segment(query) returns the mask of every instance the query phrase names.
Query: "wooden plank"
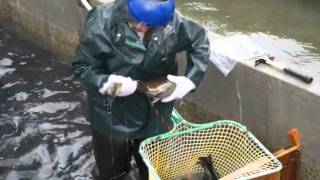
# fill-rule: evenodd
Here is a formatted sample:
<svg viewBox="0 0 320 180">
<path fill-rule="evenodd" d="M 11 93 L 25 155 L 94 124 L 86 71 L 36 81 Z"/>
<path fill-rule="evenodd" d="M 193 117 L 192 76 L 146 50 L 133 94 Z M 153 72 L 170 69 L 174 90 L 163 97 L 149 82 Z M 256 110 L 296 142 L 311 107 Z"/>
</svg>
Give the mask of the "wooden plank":
<svg viewBox="0 0 320 180">
<path fill-rule="evenodd" d="M 278 173 L 275 173 L 268 175 L 258 178 L 254 179 L 257 180 L 280 180 L 281 172 L 276 172 Z"/>
<path fill-rule="evenodd" d="M 301 151 L 297 149 L 289 151 L 290 153 L 285 154 L 281 156 L 277 157 L 280 161 L 281 162 L 283 167 L 281 171 L 281 180 L 299 180 L 300 178 L 300 167 L 301 155 Z"/>
</svg>

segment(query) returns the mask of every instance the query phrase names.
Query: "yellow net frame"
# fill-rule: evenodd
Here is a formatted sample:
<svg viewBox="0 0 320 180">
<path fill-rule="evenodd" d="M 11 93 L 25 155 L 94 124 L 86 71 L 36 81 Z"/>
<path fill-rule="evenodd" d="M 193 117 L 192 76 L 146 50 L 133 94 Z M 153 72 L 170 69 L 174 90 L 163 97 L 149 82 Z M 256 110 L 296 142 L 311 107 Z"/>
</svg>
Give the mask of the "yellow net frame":
<svg viewBox="0 0 320 180">
<path fill-rule="evenodd" d="M 148 167 L 149 171 L 154 179 L 160 180 L 166 180 L 177 179 L 177 177 L 186 177 L 187 174 L 199 175 L 204 173 L 204 169 L 198 164 L 199 158 L 211 155 L 213 166 L 219 175 L 223 180 L 230 179 L 250 179 L 277 172 L 281 170 L 281 164 L 245 127 L 238 123 L 233 121 L 225 120 L 204 124 L 193 124 L 186 121 L 174 110 L 172 119 L 175 123 L 175 128 L 170 132 L 144 140 L 140 147 L 140 153 Z"/>
</svg>

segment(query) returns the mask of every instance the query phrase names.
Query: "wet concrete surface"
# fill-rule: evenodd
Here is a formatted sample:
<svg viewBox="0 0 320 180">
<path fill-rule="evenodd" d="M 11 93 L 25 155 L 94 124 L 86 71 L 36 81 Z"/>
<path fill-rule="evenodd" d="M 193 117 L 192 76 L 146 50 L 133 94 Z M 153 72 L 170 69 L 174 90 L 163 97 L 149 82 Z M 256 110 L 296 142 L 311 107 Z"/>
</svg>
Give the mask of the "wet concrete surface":
<svg viewBox="0 0 320 180">
<path fill-rule="evenodd" d="M 17 38 L 13 34 L 3 29 L 0 25 L 0 179 L 11 180 L 26 180 L 33 179 L 37 180 L 50 179 L 92 179 L 91 172 L 95 165 L 93 154 L 91 147 L 91 139 L 90 130 L 88 123 L 83 115 L 86 110 L 84 106 L 85 98 L 85 94 L 81 88 L 79 82 L 74 81 L 69 65 L 63 64 L 47 52 L 34 47 L 31 43 Z"/>
</svg>

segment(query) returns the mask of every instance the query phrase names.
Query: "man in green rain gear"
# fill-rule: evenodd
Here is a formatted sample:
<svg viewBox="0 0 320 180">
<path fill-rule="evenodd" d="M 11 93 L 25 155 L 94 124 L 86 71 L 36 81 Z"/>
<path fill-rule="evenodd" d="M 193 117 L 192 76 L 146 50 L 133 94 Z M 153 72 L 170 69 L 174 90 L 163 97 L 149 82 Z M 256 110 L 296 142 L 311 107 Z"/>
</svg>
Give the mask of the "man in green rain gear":
<svg viewBox="0 0 320 180">
<path fill-rule="evenodd" d="M 75 75 L 86 89 L 88 97 L 88 120 L 92 126 L 93 148 L 100 179 L 123 179 L 130 170 L 130 160 L 134 156 L 142 180 L 148 179 L 148 172 L 138 152 L 138 148 L 141 141 L 148 137 L 166 132 L 171 124 L 170 118 L 173 108 L 174 100 L 182 98 L 191 91 L 195 89 L 203 77 L 206 70 L 209 57 L 209 43 L 206 30 L 194 22 L 186 19 L 176 12 L 174 0 L 117 0 L 112 3 L 100 5 L 89 11 L 85 32 L 76 51 L 76 61 L 72 64 Z M 137 81 L 151 81 L 162 77 L 166 77 L 177 86 L 171 95 L 154 104 L 154 107 L 150 107 L 149 100 L 137 91 Z M 186 51 L 187 59 L 185 76 L 177 76 L 177 70 L 176 53 Z M 153 111 L 155 107 L 164 118 L 162 123 Z M 115 87 L 120 87 L 115 91 Z"/>
</svg>

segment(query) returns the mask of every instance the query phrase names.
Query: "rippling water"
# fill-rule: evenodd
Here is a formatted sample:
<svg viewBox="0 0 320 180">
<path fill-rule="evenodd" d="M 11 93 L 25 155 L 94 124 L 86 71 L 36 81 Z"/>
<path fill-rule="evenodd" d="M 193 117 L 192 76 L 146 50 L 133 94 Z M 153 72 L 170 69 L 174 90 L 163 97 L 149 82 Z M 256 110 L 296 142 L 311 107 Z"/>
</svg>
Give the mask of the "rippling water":
<svg viewBox="0 0 320 180">
<path fill-rule="evenodd" d="M 223 35 L 246 34 L 256 43 L 260 46 L 272 52 L 276 57 L 280 61 L 300 67 L 304 67 L 315 72 L 320 72 L 320 38 L 319 34 L 320 30 L 320 1 L 316 0 L 268 0 L 264 1 L 250 0 L 176 0 L 178 9 L 185 15 L 192 19 L 198 21 L 209 29 Z"/>
<path fill-rule="evenodd" d="M 18 40 L 6 31 L 0 28 L 0 179 L 15 180 L 21 179 L 25 180 L 30 179 L 34 180 L 53 179 L 91 179 L 91 172 L 95 164 L 91 148 L 91 139 L 90 132 L 83 114 L 84 109 L 82 102 L 86 94 L 82 91 L 78 82 L 72 80 L 72 78 L 69 66 L 58 63 L 56 59 L 52 57 L 45 52 L 32 47 L 28 42 Z"/>
</svg>

